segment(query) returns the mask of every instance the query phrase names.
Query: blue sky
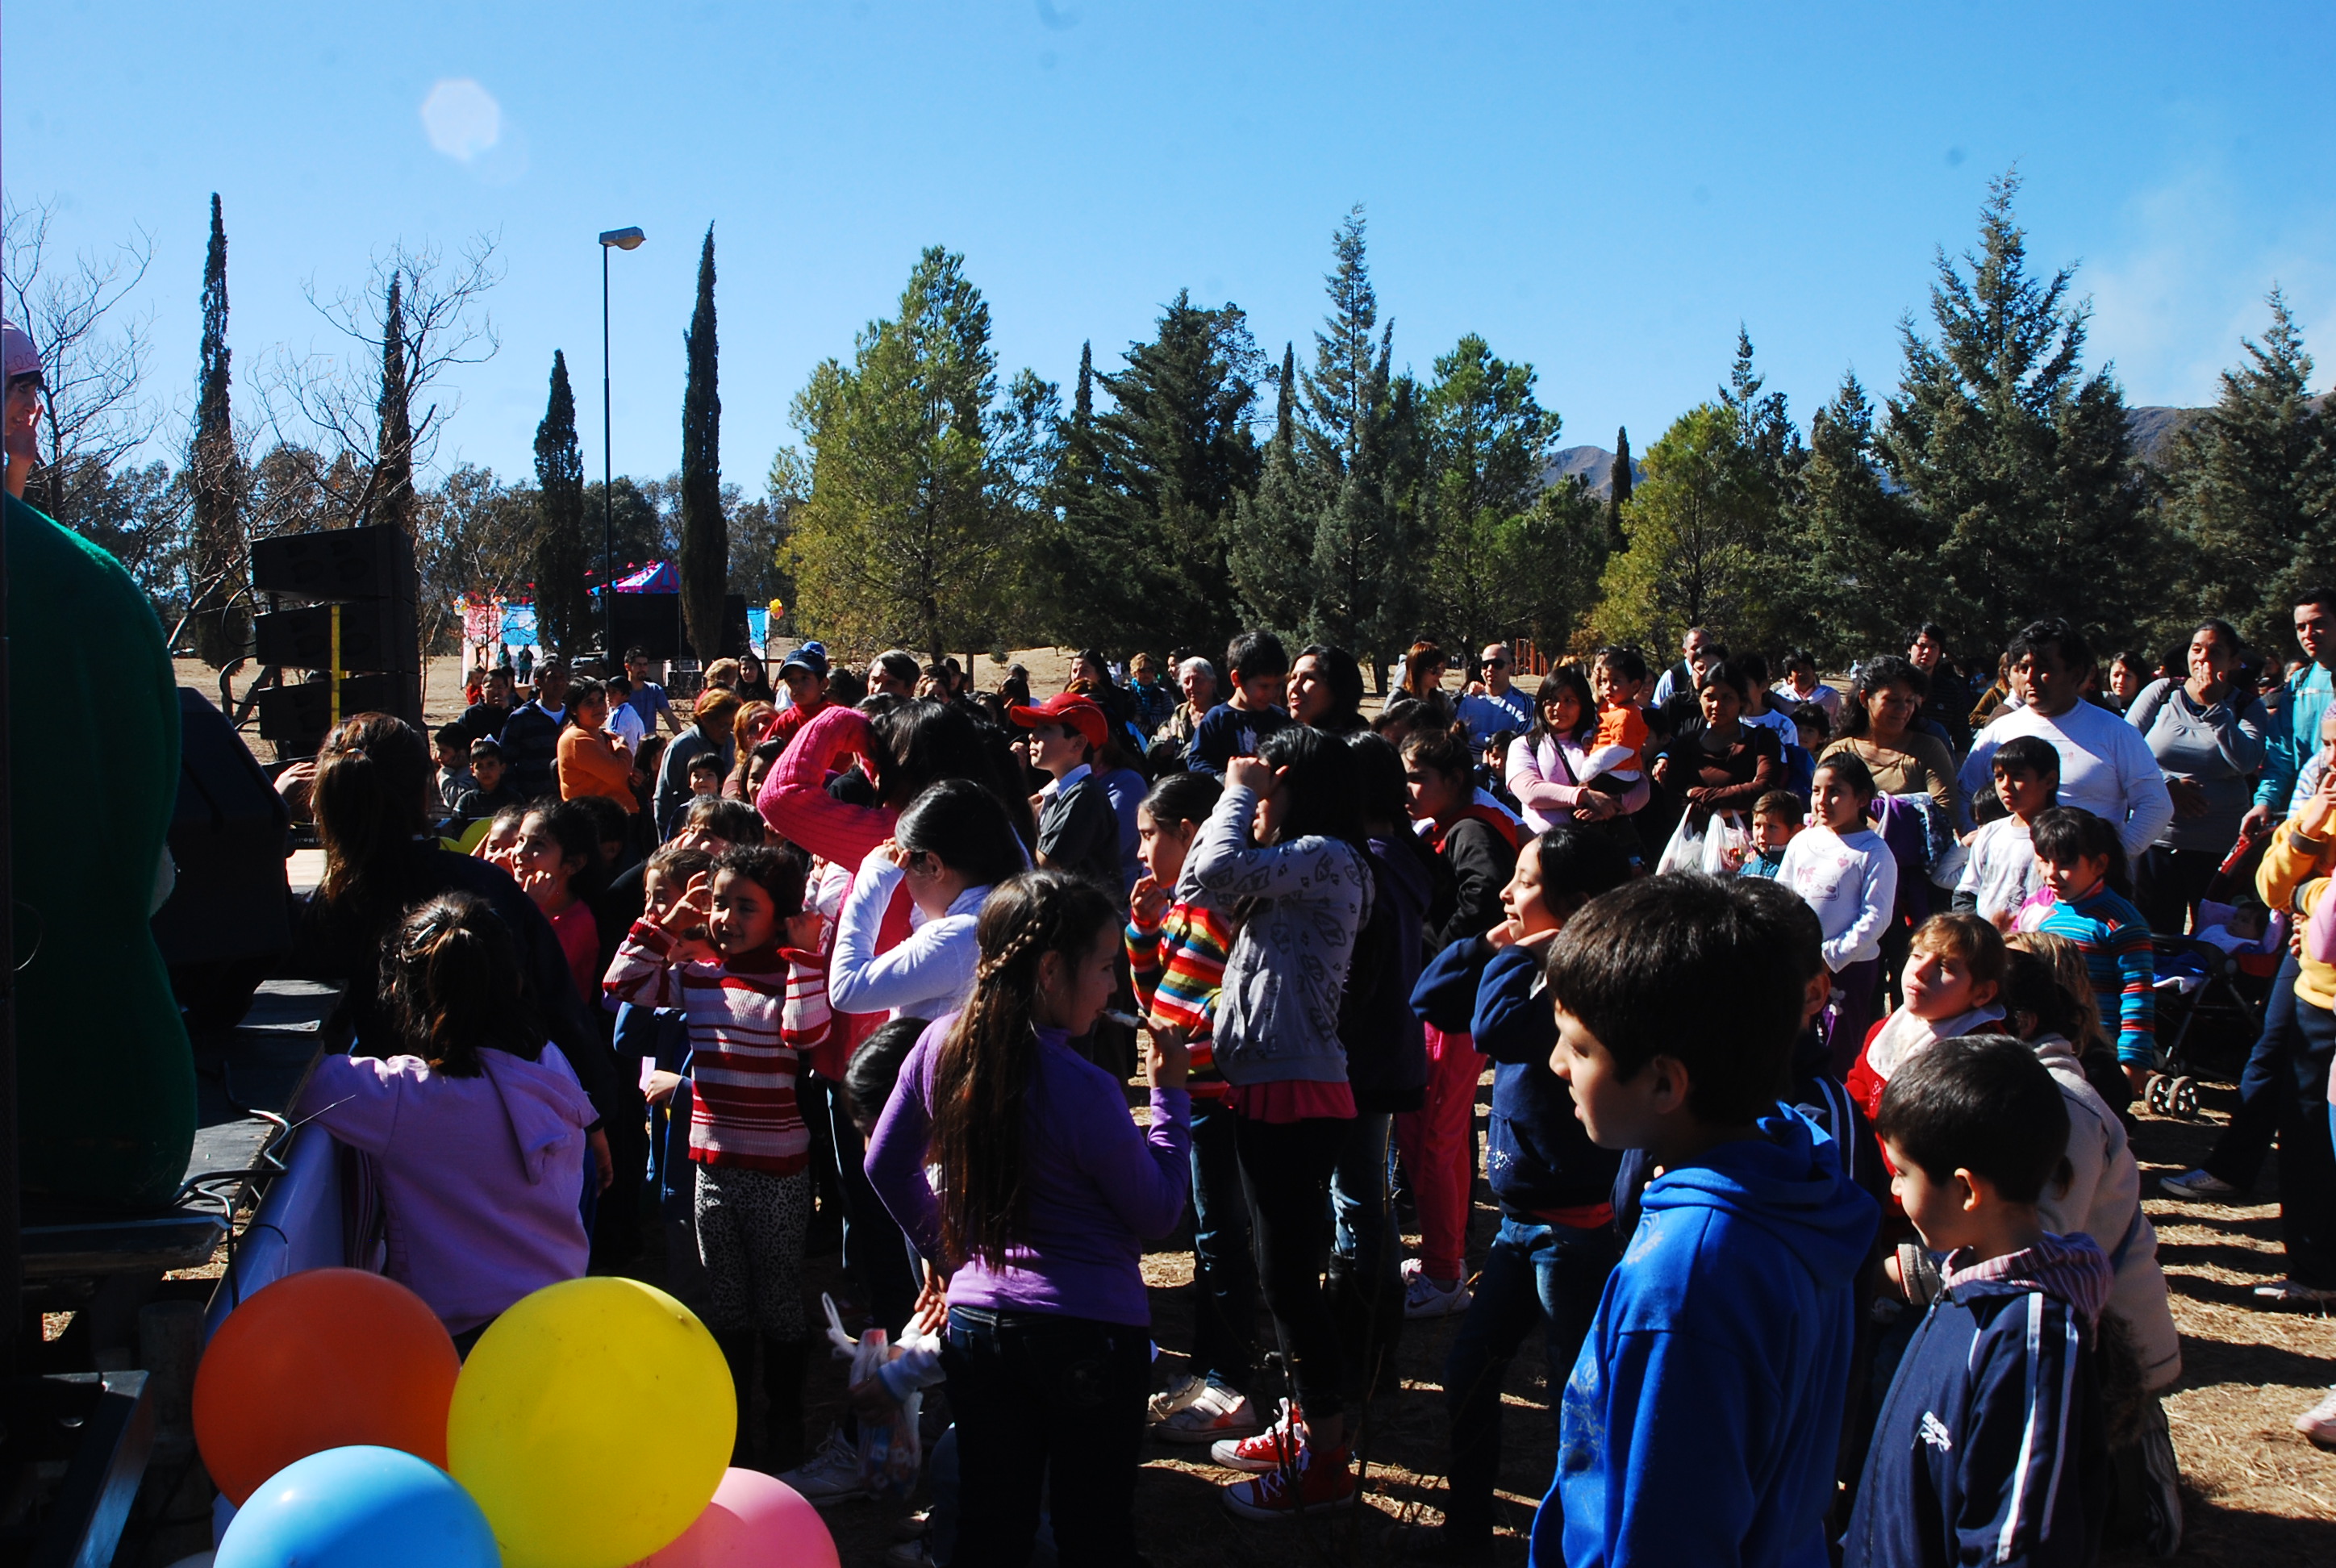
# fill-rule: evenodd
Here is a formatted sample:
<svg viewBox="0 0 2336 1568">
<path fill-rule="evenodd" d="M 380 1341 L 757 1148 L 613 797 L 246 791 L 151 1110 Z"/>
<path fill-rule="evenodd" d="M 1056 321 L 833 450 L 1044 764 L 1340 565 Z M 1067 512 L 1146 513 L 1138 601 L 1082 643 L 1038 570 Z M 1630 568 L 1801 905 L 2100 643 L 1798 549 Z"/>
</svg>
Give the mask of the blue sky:
<svg viewBox="0 0 2336 1568">
<path fill-rule="evenodd" d="M 1622 423 L 1640 449 L 1724 376 L 1739 319 L 1802 421 L 1851 365 L 1877 390 L 1895 383 L 1898 317 L 1925 308 L 1934 247 L 1968 245 L 1988 176 L 2017 163 L 2034 258 L 2082 264 L 2095 361 L 2112 360 L 2134 404 L 2204 402 L 2282 282 L 2314 346 L 2336 355 L 2336 176 L 2323 112 L 2336 29 L 2325 5 L 1215 5 L 998 0 L 994 4 L 459 5 L 204 6 L 77 1 L 9 7 L 0 32 L 0 146 L 12 200 L 55 199 L 61 242 L 100 247 L 141 225 L 153 233 L 154 392 L 190 406 L 207 197 L 225 200 L 239 399 L 276 346 L 336 347 L 302 296 L 361 282 L 374 252 L 495 232 L 508 278 L 488 301 L 502 350 L 453 378 L 463 399 L 440 454 L 523 475 L 555 346 L 577 378 L 588 471 L 600 472 L 598 230 L 638 223 L 650 243 L 615 260 L 615 467 L 660 475 L 677 466 L 683 346 L 699 236 L 717 225 L 725 474 L 756 493 L 808 370 L 891 306 L 921 245 L 957 248 L 991 304 L 1000 364 L 1068 383 L 1084 337 L 1107 365 L 1178 290 L 1242 306 L 1269 355 L 1319 324 L 1330 232 L 1351 201 L 1368 204 L 1374 278 L 1402 360 L 1423 371 L 1465 331 L 1535 365 L 1567 443 L 1609 445 Z M 443 89 L 436 150 L 421 110 Z"/>
</svg>

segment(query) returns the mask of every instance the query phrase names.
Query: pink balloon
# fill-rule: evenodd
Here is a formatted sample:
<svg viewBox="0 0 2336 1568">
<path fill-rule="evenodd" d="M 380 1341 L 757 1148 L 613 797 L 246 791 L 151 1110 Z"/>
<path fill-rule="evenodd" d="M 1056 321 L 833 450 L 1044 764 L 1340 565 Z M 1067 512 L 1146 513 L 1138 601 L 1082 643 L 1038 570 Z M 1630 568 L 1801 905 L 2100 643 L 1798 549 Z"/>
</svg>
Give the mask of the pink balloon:
<svg viewBox="0 0 2336 1568">
<path fill-rule="evenodd" d="M 814 1505 L 784 1483 L 761 1472 L 733 1467 L 726 1471 L 707 1507 L 681 1536 L 652 1556 L 639 1568 L 840 1568 L 838 1552 L 828 1529 Z"/>
</svg>

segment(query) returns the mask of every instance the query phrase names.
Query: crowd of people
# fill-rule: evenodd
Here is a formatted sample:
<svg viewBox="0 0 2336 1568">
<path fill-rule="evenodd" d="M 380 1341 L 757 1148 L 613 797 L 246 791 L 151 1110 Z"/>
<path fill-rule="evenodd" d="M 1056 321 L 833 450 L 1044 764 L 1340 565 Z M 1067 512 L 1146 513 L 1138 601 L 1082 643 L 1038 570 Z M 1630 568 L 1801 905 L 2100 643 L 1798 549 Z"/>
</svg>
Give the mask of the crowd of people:
<svg viewBox="0 0 2336 1568">
<path fill-rule="evenodd" d="M 359 1053 L 318 1075 L 304 1107 L 366 1156 L 380 1255 L 468 1344 L 510 1301 L 554 1279 L 635 1265 L 649 1206 L 664 1272 L 730 1359 L 741 1411 L 738 1454 L 829 1507 L 876 1493 L 862 1439 L 921 1388 L 946 1390 L 929 1531 L 895 1552 L 904 1563 L 1134 1563 L 1134 1489 L 1147 1440 L 1207 1455 L 1236 1516 L 1286 1522 L 1351 1505 L 1406 1323 L 1456 1317 L 1443 1371 L 1448 1487 L 1426 1557 L 1489 1561 L 1510 1363 L 1531 1335 L 1545 1343 L 1557 1466 L 1531 1532 L 1535 1563 L 2088 1562 L 2106 1539 L 2171 1553 L 2182 1533 L 2177 1467 L 2160 1400 L 2183 1362 L 2128 1133 L 2131 1102 L 2167 1064 L 2155 1025 L 2161 945 L 2242 946 L 2251 908 L 2281 964 L 2233 1120 L 2207 1164 L 2165 1184 L 2194 1203 L 2243 1195 L 2276 1144 L 2287 1276 L 2255 1291 L 2265 1307 L 2336 1303 L 2336 1187 L 2328 1068 L 2336 1040 L 2336 735 L 2327 735 L 2336 593 L 2300 602 L 2294 672 L 2211 619 L 2163 661 L 2100 661 L 2065 620 L 2020 628 L 1983 690 L 1926 625 L 1832 685 L 1800 649 L 1767 658 L 1693 628 L 1669 668 L 1617 647 L 1527 677 L 1500 643 L 1465 663 L 1416 643 L 1371 713 L 1353 653 L 1246 631 L 1223 650 L 1076 657 L 1064 689 L 1039 698 L 1017 665 L 997 693 L 898 649 L 844 668 L 821 646 L 713 665 L 684 712 L 638 650 L 606 671 L 475 669 L 469 708 L 432 739 L 381 714 L 343 723 L 302 774 L 328 869 L 301 913 L 298 967 L 345 980 Z M 804 1429 L 805 1251 L 832 1226 L 855 1315 L 901 1350 L 817 1441 Z M 1193 1329 L 1163 1379 L 1140 1256 L 1190 1222 Z M 1500 1211 L 1489 1242 L 1468 1233 L 1480 1180 Z M 2336 1444 L 2336 1395 L 2297 1424 Z"/>
</svg>

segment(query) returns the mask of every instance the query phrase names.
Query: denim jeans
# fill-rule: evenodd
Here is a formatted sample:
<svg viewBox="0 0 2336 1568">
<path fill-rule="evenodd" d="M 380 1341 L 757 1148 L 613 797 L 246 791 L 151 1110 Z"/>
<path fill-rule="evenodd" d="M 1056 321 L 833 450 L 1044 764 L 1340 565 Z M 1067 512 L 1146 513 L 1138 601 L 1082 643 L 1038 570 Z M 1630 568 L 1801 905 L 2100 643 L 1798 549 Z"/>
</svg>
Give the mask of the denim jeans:
<svg viewBox="0 0 2336 1568">
<path fill-rule="evenodd" d="M 2291 1278 L 2321 1288 L 2336 1287 L 2336 1149 L 2331 1149 L 2328 1093 L 2331 1058 L 2336 1058 L 2336 1016 L 2297 997 L 2294 988 L 2301 966 L 2291 953 L 2275 977 L 2263 1032 L 2241 1076 L 2239 1109 L 2205 1164 L 2211 1174 L 2242 1186 L 2253 1185 L 2273 1136 L 2277 1136 L 2282 1233 Z"/>
<path fill-rule="evenodd" d="M 1194 1100 L 1190 1150 L 1194 1229 L 1195 1298 L 1192 1369 L 1212 1383 L 1246 1394 L 1255 1367 L 1259 1285 L 1249 1213 L 1235 1143 L 1236 1114 L 1221 1100 Z"/>
<path fill-rule="evenodd" d="M 1059 1315 L 951 1308 L 942 1364 L 958 1433 L 958 1511 L 951 1568 L 1020 1568 L 1029 1560 L 1039 1525 L 1042 1493 L 1047 1497 L 1058 1560 L 1068 1568 L 1122 1568 L 1135 1561 L 1132 1510 L 1150 1375 L 1149 1329 Z"/>
<path fill-rule="evenodd" d="M 1364 1113 L 1353 1119 L 1334 1166 L 1330 1191 L 1336 1253 L 1348 1261 L 1357 1279 L 1399 1278 L 1400 1237 L 1395 1224 L 1389 1192 L 1389 1150 L 1394 1116 L 1387 1113 Z"/>
<path fill-rule="evenodd" d="M 931 1488 L 926 1546 L 937 1568 L 954 1568 L 961 1493 L 956 1427 L 954 1424 L 937 1439 L 927 1458 L 926 1474 Z M 1029 1562 L 1029 1568 L 1054 1568 L 1056 1559 L 1051 1527 L 1042 1514 Z"/>
<path fill-rule="evenodd" d="M 1474 1297 L 1448 1350 L 1445 1378 L 1451 1436 L 1449 1496 L 1445 1507 L 1447 1536 L 1457 1540 L 1490 1542 L 1493 1500 L 1500 1468 L 1501 1390 L 1506 1368 L 1516 1349 L 1537 1324 L 1546 1339 L 1548 1407 L 1553 1423 L 1558 1417 L 1561 1393 L 1593 1319 L 1620 1247 L 1611 1226 L 1580 1229 L 1513 1218 L 1504 1213 L 1476 1283 Z"/>
</svg>

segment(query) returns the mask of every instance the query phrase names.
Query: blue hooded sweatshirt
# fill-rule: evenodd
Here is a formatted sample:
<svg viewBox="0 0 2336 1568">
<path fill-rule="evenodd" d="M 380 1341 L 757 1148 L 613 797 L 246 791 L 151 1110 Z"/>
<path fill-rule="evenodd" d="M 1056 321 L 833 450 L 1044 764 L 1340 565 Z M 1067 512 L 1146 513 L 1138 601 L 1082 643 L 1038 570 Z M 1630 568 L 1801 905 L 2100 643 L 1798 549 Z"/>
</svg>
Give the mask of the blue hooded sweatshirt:
<svg viewBox="0 0 2336 1568">
<path fill-rule="evenodd" d="M 1854 1281 L 1879 1222 L 1878 1204 L 1844 1175 L 1833 1139 L 1800 1113 L 1781 1106 L 1757 1123 L 1760 1136 L 1718 1144 L 1698 1164 L 1665 1172 L 1645 1188 L 1640 1222 L 1606 1290 L 1562 1396 L 1556 1479 L 1534 1522 L 1530 1562 L 1537 1568 L 1826 1568 L 1826 1533 L 1854 1331 Z"/>
<path fill-rule="evenodd" d="M 2115 1282 L 2108 1261 L 2090 1237 L 2047 1235 L 2032 1248 L 1959 1270 L 1949 1258 L 1943 1293 L 1932 1304 L 1900 1362 L 1875 1427 L 1844 1547 L 1844 1568 L 1938 1568 L 1964 1564 L 2090 1564 L 2098 1551 L 2107 1501 L 2107 1462 L 2092 1356 L 2094 1326 Z"/>
</svg>

